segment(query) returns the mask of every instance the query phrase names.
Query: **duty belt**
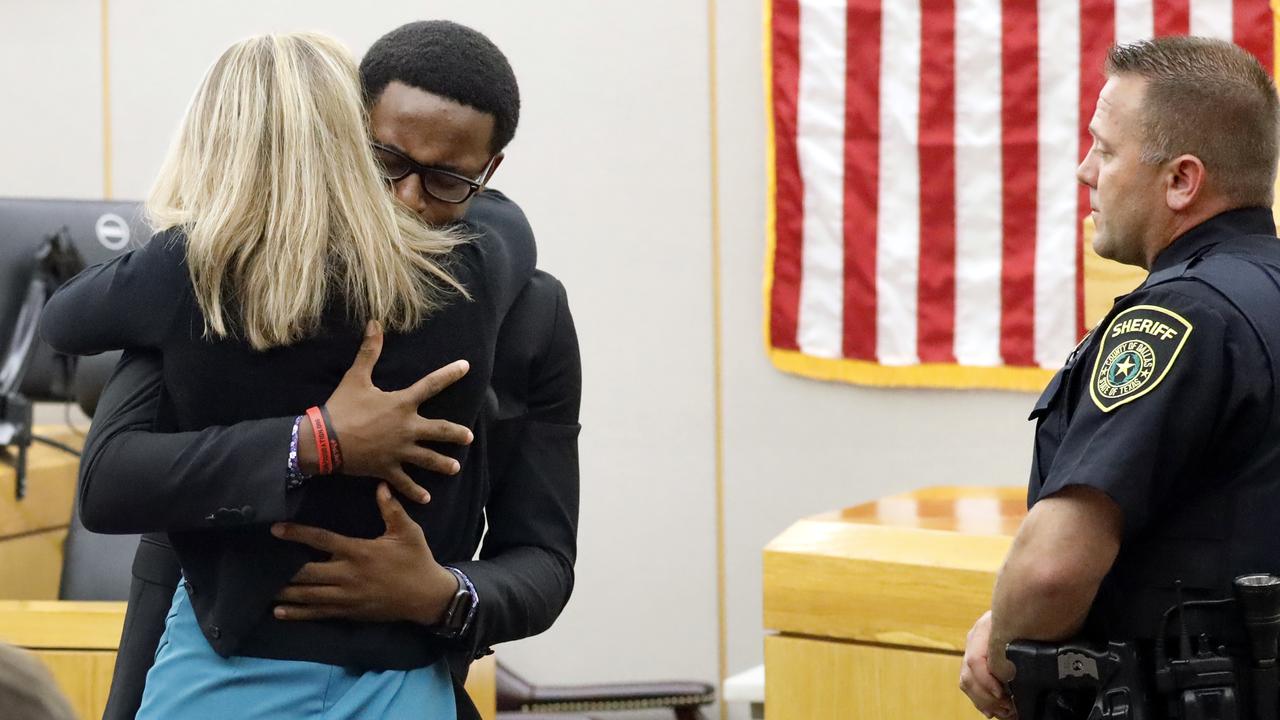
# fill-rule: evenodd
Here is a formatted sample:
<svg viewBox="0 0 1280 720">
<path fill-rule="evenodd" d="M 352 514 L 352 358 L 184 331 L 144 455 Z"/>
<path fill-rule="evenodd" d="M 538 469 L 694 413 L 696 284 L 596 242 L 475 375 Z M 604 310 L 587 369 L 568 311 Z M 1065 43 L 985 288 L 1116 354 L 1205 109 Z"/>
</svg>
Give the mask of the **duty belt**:
<svg viewBox="0 0 1280 720">
<path fill-rule="evenodd" d="M 1016 641 L 1007 645 L 1006 654 L 1017 670 L 1009 688 L 1020 720 L 1052 720 L 1070 718 L 1085 720 L 1279 720 L 1280 676 L 1277 672 L 1277 637 L 1280 633 L 1280 576 L 1253 574 L 1235 578 L 1233 598 L 1184 602 L 1180 601 L 1162 614 L 1159 634 L 1148 652 L 1131 641 L 1049 643 Z M 1232 654 L 1219 638 L 1203 632 L 1193 640 L 1187 629 L 1187 615 L 1194 612 L 1220 615 L 1224 628 L 1238 622 L 1244 626 L 1249 650 Z M 1177 647 L 1171 650 L 1166 645 L 1172 620 L 1177 619 Z"/>
</svg>

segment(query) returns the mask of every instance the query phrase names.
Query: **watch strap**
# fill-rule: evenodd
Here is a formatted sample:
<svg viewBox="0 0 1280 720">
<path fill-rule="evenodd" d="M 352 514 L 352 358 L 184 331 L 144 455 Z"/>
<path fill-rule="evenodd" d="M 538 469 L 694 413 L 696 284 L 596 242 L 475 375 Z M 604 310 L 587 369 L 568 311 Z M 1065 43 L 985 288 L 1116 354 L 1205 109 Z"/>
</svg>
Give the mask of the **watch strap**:
<svg viewBox="0 0 1280 720">
<path fill-rule="evenodd" d="M 476 613 L 479 599 L 474 586 L 467 575 L 457 568 L 450 566 L 443 566 L 459 581 L 459 587 L 446 612 L 445 616 L 436 628 L 437 634 L 451 639 L 455 639 L 462 636 L 470 629 Z"/>
</svg>

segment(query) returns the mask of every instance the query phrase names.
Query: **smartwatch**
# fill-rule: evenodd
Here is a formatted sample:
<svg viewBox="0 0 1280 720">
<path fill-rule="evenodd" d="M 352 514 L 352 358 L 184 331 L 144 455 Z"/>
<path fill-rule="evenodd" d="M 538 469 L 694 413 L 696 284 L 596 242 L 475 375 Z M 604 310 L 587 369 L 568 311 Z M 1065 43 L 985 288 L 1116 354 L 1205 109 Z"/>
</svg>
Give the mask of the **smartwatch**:
<svg viewBox="0 0 1280 720">
<path fill-rule="evenodd" d="M 462 572 L 453 567 L 445 566 L 455 577 L 458 582 L 458 588 L 451 599 L 440 622 L 431 628 L 436 634 L 451 639 L 457 638 L 462 635 L 469 625 L 475 606 L 475 595 L 470 582 Z"/>
</svg>

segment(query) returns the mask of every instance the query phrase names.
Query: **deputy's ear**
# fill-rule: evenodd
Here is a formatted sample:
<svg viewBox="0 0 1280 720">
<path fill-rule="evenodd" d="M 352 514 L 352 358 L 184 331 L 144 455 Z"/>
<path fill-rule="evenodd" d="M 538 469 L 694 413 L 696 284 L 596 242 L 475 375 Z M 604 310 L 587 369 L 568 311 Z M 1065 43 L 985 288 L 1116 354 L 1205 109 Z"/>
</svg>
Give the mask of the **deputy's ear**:
<svg viewBox="0 0 1280 720">
<path fill-rule="evenodd" d="M 1205 190 L 1206 180 L 1206 172 L 1203 162 L 1194 155 L 1186 154 L 1173 159 L 1167 164 L 1166 201 L 1169 208 L 1174 211 L 1182 211 L 1191 205 Z"/>
</svg>

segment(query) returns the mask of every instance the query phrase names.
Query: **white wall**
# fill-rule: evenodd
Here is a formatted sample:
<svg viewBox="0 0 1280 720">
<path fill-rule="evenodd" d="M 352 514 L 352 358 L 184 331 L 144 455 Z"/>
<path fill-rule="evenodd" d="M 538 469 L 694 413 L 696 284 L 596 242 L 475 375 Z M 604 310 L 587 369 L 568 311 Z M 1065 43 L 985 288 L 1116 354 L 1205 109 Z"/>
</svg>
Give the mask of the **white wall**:
<svg viewBox="0 0 1280 720">
<path fill-rule="evenodd" d="M 97 2 L 62 0 L 34 3 L 0 0 L 0 109 L 0 196 L 95 198 L 102 194 L 102 86 L 99 6 Z"/>
<path fill-rule="evenodd" d="M 360 53 L 381 33 L 411 18 L 448 17 L 484 30 L 507 52 L 521 82 L 524 104 L 521 128 L 495 183 L 523 204 L 539 233 L 542 264 L 568 286 L 582 344 L 585 378 L 582 447 L 583 502 L 578 591 L 561 621 L 547 635 L 501 649 L 502 657 L 535 680 L 567 682 L 688 676 L 714 681 L 717 671 L 713 358 L 710 277 L 710 148 L 707 5 L 693 0 L 508 2 L 485 0 L 396 4 L 238 0 L 216 3 L 110 0 L 112 175 L 119 198 L 143 195 L 181 113 L 205 68 L 229 42 L 254 32 L 305 28 L 331 32 Z M 770 367 L 763 352 L 764 153 L 760 1 L 720 0 L 718 10 L 719 169 L 723 250 L 723 363 L 728 661 L 730 673 L 761 662 L 760 553 L 764 544 L 797 517 L 932 483 L 1019 484 L 1025 481 L 1032 432 L 1024 419 L 1032 398 L 1009 393 L 879 390 L 813 382 L 783 375 Z M 23 3 L 0 0 L 0 97 L 24 97 L 24 106 L 49 109 L 69 96 L 76 111 L 52 123 L 43 112 L 0 114 L 1 193 L 91 197 L 101 191 L 101 130 L 97 2 Z M 89 161 L 68 173 L 35 149 L 39 143 L 61 143 L 68 156 Z M 30 78 L 13 72 L 44 52 L 50 64 Z"/>
</svg>

